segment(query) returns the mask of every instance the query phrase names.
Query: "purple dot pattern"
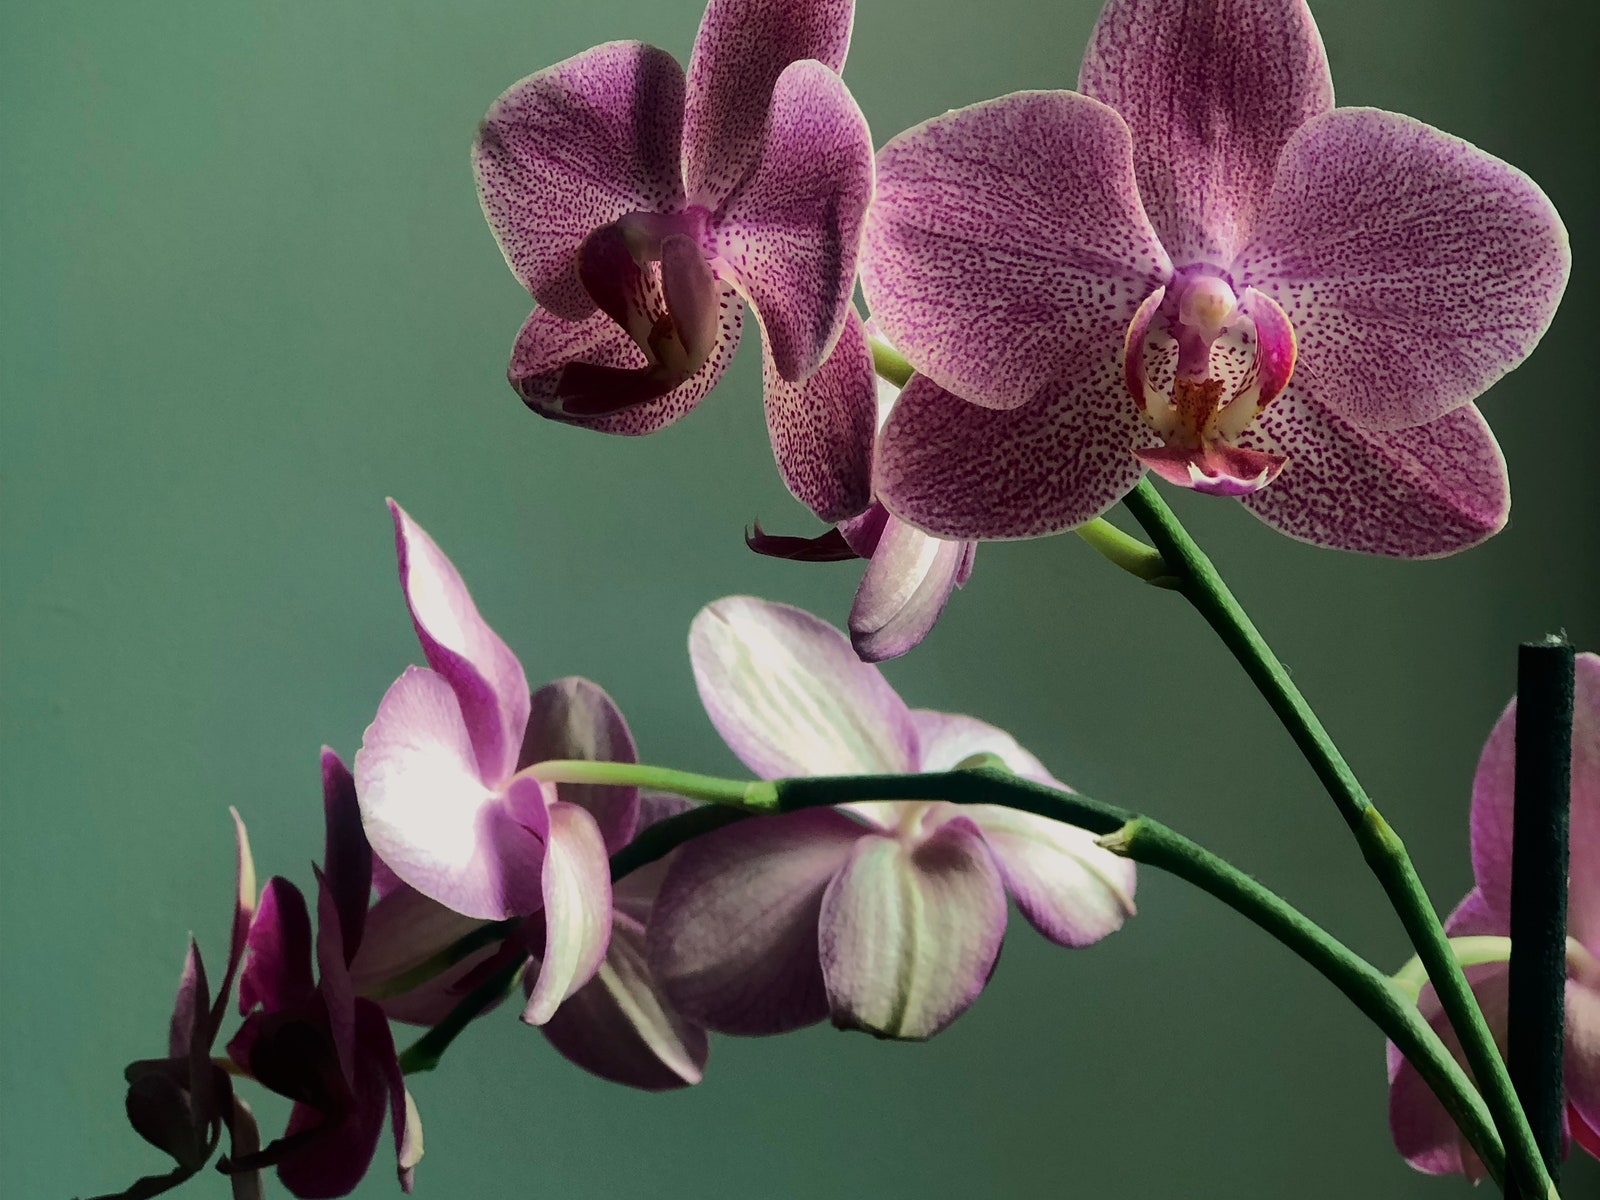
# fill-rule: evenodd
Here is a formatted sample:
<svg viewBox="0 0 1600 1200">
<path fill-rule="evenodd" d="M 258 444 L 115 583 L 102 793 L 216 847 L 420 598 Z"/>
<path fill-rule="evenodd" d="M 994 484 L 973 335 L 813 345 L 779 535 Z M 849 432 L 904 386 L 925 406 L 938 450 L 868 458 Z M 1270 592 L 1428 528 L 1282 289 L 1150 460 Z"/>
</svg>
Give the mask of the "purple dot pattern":
<svg viewBox="0 0 1600 1200">
<path fill-rule="evenodd" d="M 688 97 L 682 136 L 683 170 L 690 202 L 712 209 L 719 207 L 761 155 L 770 99 L 779 76 L 791 63 L 815 59 L 837 73 L 843 69 L 853 20 L 853 0 L 710 0 L 698 31 L 688 70 Z"/>
<path fill-rule="evenodd" d="M 792 382 L 819 369 L 838 336 L 849 308 L 862 239 L 864 217 L 873 192 L 874 167 L 870 132 L 859 109 L 839 76 L 817 62 L 796 62 L 783 71 L 772 94 L 771 115 L 761 152 L 750 173 L 715 216 L 709 236 L 718 259 L 733 270 L 762 319 L 779 377 Z"/>
<path fill-rule="evenodd" d="M 1083 375 L 1057 392 L 1020 408 L 997 410 L 970 404 L 920 374 L 908 383 L 881 433 L 874 469 L 878 497 L 895 516 L 935 536 L 966 540 L 1024 538 L 1065 530 L 1098 516 L 1136 484 L 1144 471 L 1129 448 L 1155 439 L 1124 390 L 1120 352 L 1111 350 L 1097 363 L 1080 363 Z"/>
<path fill-rule="evenodd" d="M 1080 69 L 1078 90 L 1115 108 L 1131 128 L 1139 194 L 1162 243 L 1180 267 L 1199 262 L 1229 263 L 1248 240 L 1255 215 L 1271 187 L 1279 154 L 1297 126 L 1333 107 L 1333 88 L 1319 32 L 1303 0 L 1110 0 L 1096 23 Z"/>
<path fill-rule="evenodd" d="M 507 378 L 529 408 L 540 415 L 577 426 L 625 436 L 646 435 L 668 426 L 690 412 L 721 378 L 735 352 L 742 328 L 744 304 L 733 287 L 718 281 L 718 338 L 705 364 L 694 375 L 669 393 L 618 412 L 598 417 L 576 417 L 562 411 L 558 387 L 563 368 L 572 361 L 624 369 L 644 369 L 649 365 L 645 355 L 627 333 L 599 311 L 580 321 L 565 321 L 544 308 L 535 309 L 518 333 Z"/>
<path fill-rule="evenodd" d="M 997 409 L 1056 400 L 1068 381 L 1083 377 L 1083 357 L 1102 358 L 1105 345 L 1118 344 L 1138 304 L 1171 275 L 1171 264 L 1144 215 L 1135 185 L 1128 128 L 1112 109 L 1072 92 L 1021 92 L 934 118 L 894 138 L 879 153 L 877 198 L 869 214 L 861 279 L 871 313 L 891 341 L 933 382 L 977 404 Z"/>
<path fill-rule="evenodd" d="M 679 156 L 684 100 L 684 73 L 669 54 L 638 42 L 613 42 L 594 48 L 521 80 L 497 99 L 482 123 L 472 153 L 482 211 L 512 271 L 541 305 L 572 321 L 587 316 L 595 309 L 577 276 L 575 257 L 581 241 L 596 229 L 634 211 L 673 212 L 684 205 Z"/>
<path fill-rule="evenodd" d="M 1299 337 L 1300 370 L 1317 377 L 1319 399 L 1352 422 L 1374 429 L 1395 429 L 1432 420 L 1477 396 L 1529 354 L 1554 316 L 1571 264 L 1565 229 L 1546 195 L 1520 171 L 1461 140 L 1402 115 L 1369 109 L 1339 109 L 1305 124 L 1288 144 L 1251 242 L 1232 269 L 1237 283 L 1256 287 L 1278 301 Z"/>
<path fill-rule="evenodd" d="M 876 415 L 876 381 L 871 354 L 859 317 L 849 308 L 843 332 L 823 366 L 799 384 L 786 381 L 779 372 L 764 339 L 764 405 L 771 444 L 780 473 L 790 492 L 825 522 L 836 523 L 862 514 L 871 502 L 871 461 Z"/>
<path fill-rule="evenodd" d="M 1242 499 L 1244 506 L 1265 523 L 1297 539 L 1318 545 L 1400 558 L 1429 558 L 1454 553 L 1480 543 L 1504 527 L 1510 507 L 1509 485 L 1500 449 L 1477 407 L 1468 403 L 1430 422 L 1399 431 L 1360 430 L 1317 401 L 1312 385 L 1297 378 L 1239 439 L 1240 446 L 1288 456 L 1288 464 L 1273 485 Z"/>
</svg>

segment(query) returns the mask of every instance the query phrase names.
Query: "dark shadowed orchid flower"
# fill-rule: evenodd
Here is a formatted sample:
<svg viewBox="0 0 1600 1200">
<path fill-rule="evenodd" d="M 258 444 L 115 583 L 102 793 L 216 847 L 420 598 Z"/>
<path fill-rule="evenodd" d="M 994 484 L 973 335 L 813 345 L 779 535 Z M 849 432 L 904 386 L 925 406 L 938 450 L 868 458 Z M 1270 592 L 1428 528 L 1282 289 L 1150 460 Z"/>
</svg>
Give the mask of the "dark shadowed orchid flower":
<svg viewBox="0 0 1600 1200">
<path fill-rule="evenodd" d="M 541 912 L 503 938 L 488 943 L 430 977 L 399 989 L 394 986 L 486 924 L 454 912 L 384 871 L 379 873 L 379 898 L 367 916 L 367 937 L 352 967 L 358 992 L 375 996 L 390 1018 L 421 1025 L 436 1025 L 481 982 L 511 959 L 532 959 L 524 978 L 527 1001 L 523 1019 L 540 1026 L 548 1039 L 564 1056 L 601 1077 L 653 1091 L 698 1083 L 709 1050 L 704 1030 L 677 1013 L 656 987 L 644 960 L 644 930 L 665 863 L 658 862 L 629 874 L 614 886 L 611 937 L 595 976 L 565 999 L 552 1015 L 545 1014 L 535 988 L 547 933 Z M 588 680 L 569 676 L 534 692 L 523 759 L 573 759 L 636 762 L 636 748 L 622 715 L 604 691 Z M 587 809 L 600 825 L 607 853 L 615 853 L 645 827 L 684 807 L 672 797 L 638 796 L 635 789 L 563 783 L 555 786 L 561 801 Z"/>
<path fill-rule="evenodd" d="M 252 1155 L 259 1147 L 258 1129 L 248 1104 L 234 1093 L 228 1072 L 213 1060 L 212 1049 L 219 1032 L 257 903 L 254 865 L 245 827 L 236 810 L 231 810 L 236 838 L 236 887 L 228 957 L 222 980 L 213 1001 L 199 948 L 191 937 L 183 967 L 169 1027 L 168 1057 L 134 1062 L 127 1067 L 126 1113 L 135 1131 L 175 1160 L 171 1173 L 142 1177 L 124 1191 L 98 1200 L 144 1200 L 178 1187 L 201 1170 L 217 1148 L 223 1126 L 228 1126 L 232 1155 Z M 259 1200 L 264 1195 L 259 1170 L 234 1173 L 231 1180 L 233 1200 Z"/>
<path fill-rule="evenodd" d="M 529 407 L 543 415 L 613 433 L 648 434 L 682 417 L 715 385 L 735 352 L 747 303 L 760 319 L 767 370 L 766 409 L 775 452 L 787 485 L 825 520 L 843 519 L 866 507 L 871 410 L 805 406 L 791 384 L 820 369 L 847 318 L 864 216 L 873 188 L 873 157 L 868 127 L 840 78 L 853 16 L 852 0 L 709 0 L 686 74 L 669 54 L 638 42 L 609 42 L 526 78 L 497 99 L 481 127 L 473 158 L 484 212 L 511 269 L 538 302 L 515 343 L 508 377 Z"/>
<path fill-rule="evenodd" d="M 1061 945 L 1084 946 L 1116 930 L 1133 911 L 1134 866 L 1104 850 L 1085 831 L 1003 807 L 932 802 L 869 802 L 742 821 L 683 845 L 662 884 L 648 934 L 651 969 L 678 1008 L 715 1031 L 745 1034 L 775 1033 L 823 1020 L 894 1038 L 928 1038 L 971 1005 L 995 966 L 1005 928 L 1008 891 L 1034 928 Z M 703 609 L 692 626 L 690 646 L 698 687 L 709 716 L 729 746 L 760 777 L 947 770 L 977 755 L 994 755 L 1023 776 L 1053 783 L 1042 765 L 1004 732 L 970 717 L 909 709 L 872 664 L 862 663 L 840 632 L 798 609 L 732 596 Z"/>
<path fill-rule="evenodd" d="M 1564 1133 L 1590 1154 L 1600 1159 L 1600 655 L 1588 653 L 1577 656 L 1572 739 L 1567 965 L 1564 1073 L 1567 1097 Z M 1470 824 L 1474 887 L 1446 921 L 1446 933 L 1465 940 L 1467 976 L 1503 1054 L 1506 1042 L 1515 758 L 1515 700 L 1497 722 L 1484 748 L 1474 780 Z M 1389 1045 L 1389 1118 L 1396 1146 L 1415 1168 L 1433 1174 L 1462 1173 L 1476 1180 L 1485 1174 L 1483 1165 L 1414 1067 Z M 1421 985 L 1420 1008 L 1459 1060 L 1464 1056 L 1430 983 Z"/>
<path fill-rule="evenodd" d="M 875 486 L 891 511 L 944 536 L 998 538 L 1038 535 L 1081 524 L 1109 507 L 1150 469 L 1174 484 L 1239 498 L 1262 521 L 1307 542 L 1404 557 L 1442 555 L 1476 543 L 1503 527 L 1509 502 L 1502 454 L 1472 400 L 1528 355 L 1553 317 L 1571 261 L 1565 230 L 1546 196 L 1515 167 L 1409 117 L 1370 109 L 1337 108 L 1319 34 L 1303 0 L 1108 0 L 1083 59 L 1077 91 L 1021 92 L 928 120 L 884 146 L 861 271 L 872 315 L 918 371 L 880 439 Z"/>
<path fill-rule="evenodd" d="M 544 734 L 518 659 L 480 616 L 461 578 L 436 543 L 391 501 L 402 585 L 429 668 L 408 668 L 385 695 L 354 762 L 362 819 L 373 850 L 393 874 L 418 892 L 462 916 L 490 921 L 542 913 L 542 956 L 526 1015 L 538 1024 L 549 1019 L 560 1002 L 592 978 L 604 957 L 613 919 L 605 830 L 589 809 L 559 798 L 555 788 L 521 772 Z M 612 789 L 621 810 L 605 818 L 632 829 L 638 795 L 633 789 Z"/>
<path fill-rule="evenodd" d="M 362 942 L 372 874 L 371 852 L 362 833 L 353 779 L 338 757 L 325 748 L 322 761 L 326 828 L 324 863 L 318 874 L 316 938 L 305 901 L 297 886 L 278 876 L 268 881 L 248 935 L 248 957 L 240 979 L 239 1008 L 246 1018 L 228 1047 L 229 1056 L 261 1084 L 295 1102 L 284 1135 L 255 1154 L 234 1157 L 230 1171 L 276 1166 L 281 1183 L 296 1197 L 341 1197 L 352 1192 L 369 1168 L 389 1112 L 400 1184 L 407 1193 L 422 1149 L 421 1124 L 404 1083 L 387 1021 L 379 1007 L 355 994 L 349 967 Z"/>
<path fill-rule="evenodd" d="M 832 530 L 813 538 L 765 534 L 758 524 L 746 543 L 758 553 L 772 557 L 817 562 L 862 558 L 868 560 L 847 623 L 852 644 L 864 662 L 884 661 L 904 654 L 927 637 L 954 589 L 964 584 L 972 572 L 977 542 L 937 539 L 891 514 L 876 500 L 863 514 L 837 523 Z M 875 376 L 864 332 L 858 334 L 853 312 L 851 323 L 824 368 L 798 387 L 815 392 L 819 379 L 836 389 L 874 389 L 880 428 L 900 393 L 893 383 Z M 835 360 L 848 354 L 849 358 L 836 367 Z M 854 350 L 858 340 L 864 360 Z"/>
</svg>

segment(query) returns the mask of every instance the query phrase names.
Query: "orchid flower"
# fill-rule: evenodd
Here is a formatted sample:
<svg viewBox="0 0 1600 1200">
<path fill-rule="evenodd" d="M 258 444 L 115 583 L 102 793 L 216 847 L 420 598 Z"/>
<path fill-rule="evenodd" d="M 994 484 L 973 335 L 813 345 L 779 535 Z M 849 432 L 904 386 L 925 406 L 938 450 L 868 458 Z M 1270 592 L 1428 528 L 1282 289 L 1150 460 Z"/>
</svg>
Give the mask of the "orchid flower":
<svg viewBox="0 0 1600 1200">
<path fill-rule="evenodd" d="M 760 318 L 767 377 L 766 410 L 775 454 L 786 484 L 826 521 L 854 515 L 867 505 L 871 406 L 807 406 L 790 386 L 821 368 L 846 319 L 873 176 L 872 146 L 866 123 L 840 78 L 853 16 L 852 0 L 709 0 L 686 75 L 669 54 L 638 42 L 608 42 L 515 83 L 490 109 L 474 146 L 474 164 L 483 211 L 513 273 L 538 302 L 515 342 L 508 377 L 527 405 L 541 415 L 612 433 L 644 435 L 683 417 L 714 386 L 733 356 L 747 302 Z"/>
<path fill-rule="evenodd" d="M 1033 927 L 1060 945 L 1083 946 L 1115 931 L 1133 911 L 1134 869 L 1078 829 L 1003 807 L 932 802 L 868 802 L 746 820 L 698 838 L 682 847 L 663 881 L 648 932 L 651 970 L 678 1008 L 716 1032 L 772 1034 L 831 1017 L 836 1024 L 895 1038 L 927 1038 L 940 1031 L 972 1003 L 995 967 L 1006 923 L 1008 891 Z M 947 770 L 976 755 L 993 755 L 1028 778 L 1054 783 L 1045 768 L 1006 733 L 971 717 L 909 709 L 874 666 L 860 661 L 841 632 L 800 610 L 747 597 L 729 597 L 702 609 L 691 627 L 690 648 L 702 703 L 728 746 L 760 777 Z"/>
<path fill-rule="evenodd" d="M 1577 655 L 1572 743 L 1565 1048 L 1566 1132 L 1587 1152 L 1600 1159 L 1600 654 Z M 1515 699 L 1495 724 L 1480 758 L 1473 787 L 1470 822 L 1474 886 L 1445 923 L 1452 938 L 1470 938 L 1473 951 L 1466 975 L 1504 1054 L 1507 1014 L 1516 711 Z M 1431 1174 L 1462 1173 L 1475 1180 L 1485 1174 L 1482 1164 L 1413 1067 L 1390 1044 L 1388 1048 L 1389 1118 L 1396 1146 L 1414 1167 Z M 1419 997 L 1421 1009 L 1459 1059 L 1463 1054 L 1430 984 L 1424 984 Z"/>
<path fill-rule="evenodd" d="M 966 583 L 972 570 L 977 542 L 938 539 L 897 518 L 875 499 L 863 514 L 837 523 L 832 530 L 813 538 L 765 534 L 758 524 L 746 543 L 759 554 L 802 561 L 835 561 L 859 557 L 869 561 L 856 594 L 847 625 L 853 646 L 864 661 L 879 662 L 905 654 L 928 635 L 954 589 Z M 824 368 L 798 387 L 814 391 L 820 379 L 837 388 L 874 388 L 880 429 L 887 419 L 901 390 L 886 379 L 875 379 L 864 332 L 858 335 L 853 320 Z M 856 366 L 852 346 L 859 335 L 866 357 L 864 367 Z M 849 352 L 851 365 L 840 364 L 839 374 L 833 378 L 834 360 Z"/>
<path fill-rule="evenodd" d="M 159 1195 L 182 1184 L 200 1171 L 217 1147 L 223 1125 L 229 1128 L 232 1155 L 236 1157 L 253 1154 L 259 1147 L 259 1130 L 248 1104 L 234 1093 L 228 1073 L 212 1060 L 212 1050 L 222 1022 L 257 904 L 255 872 L 246 829 L 237 811 L 230 809 L 235 829 L 235 894 L 229 953 L 223 977 L 213 1002 L 199 946 L 190 938 L 170 1022 L 167 1058 L 132 1062 L 124 1071 L 127 1081 L 126 1112 L 134 1131 L 173 1158 L 176 1167 L 165 1175 L 143 1177 L 123 1192 L 99 1200 L 134 1200 Z M 231 1177 L 233 1200 L 260 1200 L 264 1193 L 259 1170 L 245 1170 Z"/>
<path fill-rule="evenodd" d="M 1110 507 L 1150 469 L 1173 484 L 1240 498 L 1265 523 L 1306 542 L 1402 557 L 1443 555 L 1477 543 L 1504 526 L 1509 502 L 1503 456 L 1472 400 L 1529 354 L 1551 321 L 1569 272 L 1568 236 L 1548 199 L 1526 175 L 1475 147 L 1401 114 L 1335 106 L 1322 40 L 1303 0 L 1109 0 L 1091 36 L 1075 91 L 1027 91 L 945 114 L 897 136 L 879 152 L 877 200 L 869 217 L 861 278 L 874 317 L 918 371 L 879 441 L 875 487 L 890 510 L 929 532 L 956 538 L 1021 538 L 1077 526 Z"/>
<path fill-rule="evenodd" d="M 229 1056 L 260 1083 L 294 1102 L 285 1134 L 260 1152 L 233 1160 L 232 1171 L 276 1165 L 281 1183 L 297 1197 L 335 1197 L 350 1194 L 365 1175 L 381 1135 L 386 1110 L 390 1113 L 399 1181 L 408 1193 L 422 1149 L 420 1121 L 404 1082 L 387 1020 L 376 1004 L 355 995 L 349 967 L 362 942 L 371 878 L 371 853 L 362 831 L 353 778 L 335 754 L 324 748 L 322 762 L 326 832 L 324 863 L 317 872 L 318 898 L 314 953 L 311 919 L 299 888 L 281 876 L 269 879 L 249 931 L 247 960 L 239 984 L 239 1009 L 246 1019 L 228 1047 Z M 313 952 L 319 977 L 313 981 Z"/>
<path fill-rule="evenodd" d="M 604 957 L 611 926 L 612 902 L 605 834 L 595 815 L 519 769 L 535 760 L 544 733 L 520 663 L 479 614 L 459 574 L 437 545 L 400 507 L 391 501 L 402 585 L 429 669 L 409 667 L 385 695 L 354 762 L 362 820 L 373 850 L 394 875 L 423 895 L 465 917 L 488 921 L 541 913 L 544 933 L 540 968 L 535 978 L 527 1016 L 537 1024 L 549 1019 L 560 1002 L 591 979 Z M 622 788 L 618 821 L 631 827 L 637 792 Z"/>
<path fill-rule="evenodd" d="M 531 958 L 535 968 L 524 976 L 529 1001 L 523 1019 L 540 1026 L 547 1039 L 569 1060 L 603 1078 L 653 1091 L 698 1083 L 709 1051 L 705 1031 L 677 1013 L 656 987 L 644 961 L 644 931 L 664 862 L 629 873 L 614 889 L 611 937 L 598 972 L 547 1018 L 534 1006 L 535 983 L 546 934 L 540 913 L 501 942 L 477 950 L 430 979 L 395 993 L 389 985 L 485 924 L 455 912 L 392 876 L 380 881 L 378 900 L 367 915 L 367 937 L 351 967 L 357 992 L 374 995 L 389 1018 L 420 1025 L 436 1025 L 482 980 L 510 959 Z M 636 762 L 638 755 L 624 718 L 606 693 L 590 681 L 573 677 L 547 684 L 533 694 L 526 757 Z M 639 796 L 634 789 L 562 783 L 556 786 L 561 800 L 587 809 L 600 826 L 608 855 L 622 848 L 642 829 L 682 807 L 673 797 Z"/>
</svg>

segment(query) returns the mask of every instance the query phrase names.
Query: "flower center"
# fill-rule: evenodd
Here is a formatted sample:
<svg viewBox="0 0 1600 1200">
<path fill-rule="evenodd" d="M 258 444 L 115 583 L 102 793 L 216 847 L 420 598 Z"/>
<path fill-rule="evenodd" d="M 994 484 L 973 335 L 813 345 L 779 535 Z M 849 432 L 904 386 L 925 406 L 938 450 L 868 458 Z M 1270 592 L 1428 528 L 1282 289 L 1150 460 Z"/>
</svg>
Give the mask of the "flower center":
<svg viewBox="0 0 1600 1200">
<path fill-rule="evenodd" d="M 1270 298 L 1250 287 L 1239 297 L 1224 272 L 1203 263 L 1181 270 L 1170 286 L 1156 289 L 1140 306 L 1129 325 L 1124 346 L 1124 379 L 1148 426 L 1161 438 L 1162 446 L 1135 450 L 1136 457 L 1172 483 L 1218 494 L 1243 495 L 1267 486 L 1288 461 L 1280 455 L 1235 444 L 1289 381 L 1295 362 L 1295 335 L 1284 313 Z M 1154 385 L 1149 359 L 1170 364 L 1171 382 L 1165 389 Z"/>
</svg>

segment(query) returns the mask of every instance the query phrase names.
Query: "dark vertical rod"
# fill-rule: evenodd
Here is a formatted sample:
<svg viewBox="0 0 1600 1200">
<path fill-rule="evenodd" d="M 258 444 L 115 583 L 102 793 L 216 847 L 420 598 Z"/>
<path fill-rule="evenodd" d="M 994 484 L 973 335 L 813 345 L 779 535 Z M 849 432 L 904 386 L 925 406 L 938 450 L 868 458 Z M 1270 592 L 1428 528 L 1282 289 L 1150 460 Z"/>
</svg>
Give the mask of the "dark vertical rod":
<svg viewBox="0 0 1600 1200">
<path fill-rule="evenodd" d="M 1507 1057 L 1510 1076 L 1552 1179 L 1558 1180 L 1564 1098 L 1563 1064 L 1569 814 L 1575 651 L 1563 638 L 1554 636 L 1519 647 L 1515 750 L 1515 793 L 1513 826 Z"/>
</svg>

